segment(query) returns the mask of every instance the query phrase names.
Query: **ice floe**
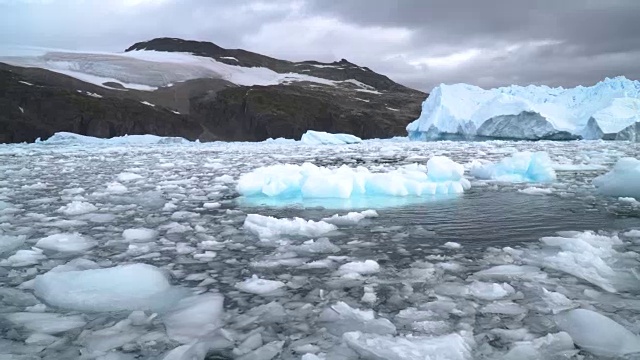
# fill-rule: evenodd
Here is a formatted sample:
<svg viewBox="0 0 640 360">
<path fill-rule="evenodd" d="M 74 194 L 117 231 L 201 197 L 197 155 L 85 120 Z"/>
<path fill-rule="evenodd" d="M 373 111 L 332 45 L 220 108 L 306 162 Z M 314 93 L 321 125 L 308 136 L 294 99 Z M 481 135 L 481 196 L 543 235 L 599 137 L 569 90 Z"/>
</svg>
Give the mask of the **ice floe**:
<svg viewBox="0 0 640 360">
<path fill-rule="evenodd" d="M 272 217 L 255 214 L 248 214 L 245 220 L 243 227 L 260 238 L 263 239 L 271 239 L 286 235 L 298 236 L 315 237 L 325 234 L 337 229 L 335 225 L 322 221 L 305 220 L 300 218 L 286 219 L 279 219 Z"/>
<path fill-rule="evenodd" d="M 361 143 L 362 139 L 350 134 L 332 133 L 322 132 L 318 131 L 308 130 L 302 136 L 300 141 L 305 144 L 310 145 L 335 145 L 352 144 Z"/>
<path fill-rule="evenodd" d="M 253 275 L 252 277 L 245 280 L 236 284 L 235 287 L 243 292 L 260 295 L 270 294 L 285 286 L 284 282 L 264 279 L 259 278 L 257 275 Z"/>
<path fill-rule="evenodd" d="M 36 243 L 36 247 L 47 250 L 50 250 L 62 252 L 83 252 L 97 245 L 96 241 L 78 233 L 62 233 L 48 236 L 41 239 Z"/>
<path fill-rule="evenodd" d="M 70 310 L 89 311 L 147 310 L 163 308 L 179 300 L 180 292 L 173 290 L 165 274 L 154 266 L 143 264 L 130 264 L 108 268 L 59 272 L 49 272 L 36 278 L 34 284 L 34 291 L 36 296 L 49 305 Z"/>
<path fill-rule="evenodd" d="M 605 316 L 593 311 L 585 309 L 576 309 L 557 315 L 557 319 L 558 327 L 569 334 L 575 343 L 578 346 L 597 356 L 618 357 L 630 354 L 636 354 L 640 353 L 640 338 L 621 325 Z"/>
</svg>

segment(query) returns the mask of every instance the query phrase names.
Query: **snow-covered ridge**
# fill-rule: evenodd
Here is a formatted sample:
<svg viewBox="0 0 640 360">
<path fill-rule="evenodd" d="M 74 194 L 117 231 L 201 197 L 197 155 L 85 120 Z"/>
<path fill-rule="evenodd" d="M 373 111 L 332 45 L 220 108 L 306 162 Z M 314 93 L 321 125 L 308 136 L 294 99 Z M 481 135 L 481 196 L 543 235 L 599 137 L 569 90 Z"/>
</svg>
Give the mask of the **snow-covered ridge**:
<svg viewBox="0 0 640 360">
<path fill-rule="evenodd" d="M 265 67 L 246 67 L 224 63 L 209 57 L 198 56 L 188 53 L 140 50 L 120 53 L 96 52 L 77 52 L 62 50 L 54 51 L 32 49 L 28 52 L 7 52 L 13 56 L 1 56 L 0 61 L 16 66 L 29 67 L 38 67 L 70 76 L 105 88 L 104 82 L 118 82 L 126 88 L 147 91 L 152 91 L 160 87 L 169 86 L 175 83 L 200 78 L 222 79 L 241 86 L 289 84 L 304 81 L 330 86 L 335 86 L 348 83 L 356 86 L 362 91 L 378 93 L 373 88 L 353 79 L 342 81 L 331 80 L 299 73 L 278 73 Z"/>
<path fill-rule="evenodd" d="M 418 140 L 431 140 L 454 137 L 467 138 L 481 137 L 523 139 L 535 140 L 540 139 L 571 139 L 575 138 L 637 140 L 637 124 L 640 120 L 640 82 L 620 77 L 606 79 L 590 87 L 579 86 L 574 88 L 551 88 L 547 86 L 511 86 L 486 90 L 476 86 L 465 84 L 446 85 L 442 84 L 433 89 L 428 98 L 424 101 L 420 117 L 406 127 L 411 139 Z"/>
</svg>

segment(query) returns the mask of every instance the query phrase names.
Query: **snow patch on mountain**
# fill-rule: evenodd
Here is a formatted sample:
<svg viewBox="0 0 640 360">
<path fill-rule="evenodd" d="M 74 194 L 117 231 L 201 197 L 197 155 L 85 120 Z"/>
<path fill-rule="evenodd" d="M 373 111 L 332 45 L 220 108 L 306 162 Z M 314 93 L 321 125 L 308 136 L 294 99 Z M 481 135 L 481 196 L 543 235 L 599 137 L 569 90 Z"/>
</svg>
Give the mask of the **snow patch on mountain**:
<svg viewBox="0 0 640 360">
<path fill-rule="evenodd" d="M 27 54 L 8 52 L 13 56 L 1 56 L 0 61 L 16 66 L 37 67 L 64 74 L 95 85 L 110 88 L 105 82 L 118 83 L 129 89 L 152 91 L 159 87 L 170 86 L 175 83 L 200 78 L 222 79 L 241 86 L 290 84 L 297 82 L 310 82 L 330 86 L 349 84 L 357 88 L 353 90 L 378 93 L 373 87 L 352 79 L 336 81 L 299 73 L 278 73 L 265 67 L 246 67 L 227 64 L 208 57 L 198 56 L 187 53 L 142 50 L 119 53 L 96 52 L 48 51 L 43 49 L 39 52 L 31 52 Z"/>
</svg>

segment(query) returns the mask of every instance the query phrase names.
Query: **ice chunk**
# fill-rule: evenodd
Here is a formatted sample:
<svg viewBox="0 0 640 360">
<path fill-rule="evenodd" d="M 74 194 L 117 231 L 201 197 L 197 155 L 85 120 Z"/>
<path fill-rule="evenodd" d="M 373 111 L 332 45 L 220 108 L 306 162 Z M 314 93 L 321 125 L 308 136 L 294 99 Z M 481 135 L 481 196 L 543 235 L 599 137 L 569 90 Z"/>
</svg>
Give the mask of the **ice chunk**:
<svg viewBox="0 0 640 360">
<path fill-rule="evenodd" d="M 199 295 L 181 299 L 170 312 L 163 316 L 163 321 L 167 331 L 167 335 L 173 340 L 186 344 L 212 333 L 217 329 L 222 326 L 223 304 L 223 296 L 219 294 L 207 293 Z"/>
<path fill-rule="evenodd" d="M 503 159 L 498 163 L 474 164 L 470 169 L 470 173 L 477 178 L 495 180 L 503 182 L 548 182 L 556 180 L 556 174 L 549 156 L 546 152 L 519 152 Z"/>
<path fill-rule="evenodd" d="M 248 214 L 244 223 L 244 228 L 262 239 L 271 239 L 276 238 L 282 235 L 293 235 L 311 237 L 319 236 L 337 229 L 335 225 L 320 221 L 316 222 L 312 220 L 305 220 L 300 218 L 286 219 L 278 219 L 273 217 L 254 214 Z"/>
<path fill-rule="evenodd" d="M 182 296 L 181 292 L 173 291 L 165 274 L 159 269 L 153 266 L 144 264 L 130 264 L 117 266 L 109 268 L 59 272 L 51 272 L 35 277 L 34 290 L 35 295 L 50 306 L 73 310 L 84 311 L 148 310 L 165 307 L 177 301 Z"/>
<path fill-rule="evenodd" d="M 55 334 L 64 332 L 84 326 L 86 322 L 82 316 L 76 315 L 64 316 L 60 314 L 48 313 L 18 312 L 3 315 L 5 318 L 16 325 L 21 326 L 31 331 L 46 334 Z"/>
<path fill-rule="evenodd" d="M 460 244 L 456 242 L 446 242 L 443 246 L 450 249 L 460 249 L 462 247 L 461 244 Z"/>
<path fill-rule="evenodd" d="M 539 240 L 545 245 L 544 249 L 536 251 L 532 250 L 523 253 L 522 257 L 526 262 L 565 272 L 589 282 L 609 292 L 615 292 L 637 286 L 637 279 L 634 274 L 630 272 L 627 266 L 622 262 L 624 256 L 616 251 L 614 247 L 623 243 L 617 236 L 608 236 L 595 234 L 591 232 L 582 233 L 564 234 L 566 236 L 546 237 Z"/>
<path fill-rule="evenodd" d="M 209 350 L 209 346 L 205 342 L 195 341 L 194 342 L 187 344 L 179 346 L 168 352 L 161 360 L 204 360 Z"/>
<path fill-rule="evenodd" d="M 206 202 L 208 203 L 204 203 L 203 206 L 206 209 L 216 209 L 221 207 L 221 204 L 218 202 Z"/>
<path fill-rule="evenodd" d="M 514 346 L 502 359 L 505 360 L 527 360 L 550 359 L 561 359 L 570 358 L 578 352 L 575 348 L 573 341 L 567 332 L 560 332 L 555 334 L 548 334 L 545 336 L 534 340 L 517 342 Z"/>
<path fill-rule="evenodd" d="M 311 240 L 306 241 L 300 245 L 292 246 L 288 249 L 298 254 L 306 255 L 310 254 L 333 253 L 340 251 L 340 247 L 332 244 L 328 238 L 321 238 L 315 241 Z"/>
<path fill-rule="evenodd" d="M 625 136 L 624 131 L 638 122 L 637 113 L 640 95 L 640 82 L 629 80 L 623 77 L 617 77 L 612 79 L 608 78 L 590 87 L 579 86 L 575 88 L 551 88 L 544 86 L 511 86 L 486 90 L 473 85 L 463 84 L 448 85 L 442 84 L 434 88 L 423 103 L 420 117 L 406 127 L 410 138 L 414 140 L 432 140 L 454 138 L 473 138 L 477 136 L 493 138 L 522 139 L 532 140 L 545 139 L 573 139 L 583 136 L 589 139 L 619 137 L 635 140 L 635 137 Z"/>
<path fill-rule="evenodd" d="M 336 214 L 331 217 L 322 219 L 322 221 L 339 226 L 343 226 L 354 225 L 366 218 L 378 217 L 378 213 L 374 210 L 366 210 L 361 212 L 350 212 L 345 215 L 340 215 Z"/>
<path fill-rule="evenodd" d="M 308 130 L 302 136 L 300 141 L 307 145 L 337 145 L 352 144 L 361 143 L 363 140 L 353 135 L 347 134 L 338 133 L 334 134 L 325 132 L 318 131 Z"/>
<path fill-rule="evenodd" d="M 538 267 L 525 265 L 515 265 L 509 264 L 507 265 L 499 265 L 483 270 L 477 272 L 473 275 L 478 278 L 485 279 L 505 280 L 524 279 L 528 280 L 546 278 L 546 274 L 541 272 Z"/>
<path fill-rule="evenodd" d="M 457 333 L 441 336 L 412 336 L 410 335 L 397 337 L 371 334 L 367 334 L 357 331 L 345 333 L 342 337 L 349 347 L 354 350 L 362 357 L 366 359 L 405 360 L 438 360 L 442 359 L 453 360 L 467 360 L 472 358 L 471 352 L 474 342 L 472 336 L 465 333 Z"/>
<path fill-rule="evenodd" d="M 19 250 L 13 255 L 4 260 L 0 261 L 0 266 L 22 267 L 34 265 L 47 258 L 43 253 L 42 249 L 35 248 L 30 249 L 32 250 Z"/>
<path fill-rule="evenodd" d="M 481 312 L 486 313 L 495 314 L 508 315 L 515 316 L 523 314 L 527 312 L 527 309 L 516 303 L 509 301 L 497 301 L 484 306 L 481 310 Z"/>
<path fill-rule="evenodd" d="M 126 344 L 134 341 L 142 335 L 144 330 L 132 327 L 132 321 L 128 319 L 124 319 L 111 326 L 97 330 L 87 331 L 81 334 L 78 341 L 85 345 L 90 352 L 106 352 L 121 347 Z"/>
<path fill-rule="evenodd" d="M 50 250 L 62 252 L 82 252 L 94 247 L 98 244 L 96 241 L 77 233 L 62 233 L 60 234 L 51 235 L 41 239 L 36 243 L 36 247 L 47 250 Z"/>
<path fill-rule="evenodd" d="M 380 268 L 379 264 L 373 260 L 360 261 L 351 262 L 341 265 L 338 270 L 338 273 L 344 276 L 347 275 L 356 274 L 360 275 L 373 274 L 379 272 Z"/>
<path fill-rule="evenodd" d="M 10 252 L 21 246 L 25 243 L 26 237 L 24 236 L 16 236 L 4 235 L 0 235 L 0 255 Z"/>
<path fill-rule="evenodd" d="M 59 338 L 48 334 L 40 333 L 32 333 L 25 341 L 25 343 L 31 345 L 39 345 L 46 346 L 51 344 L 59 340 Z"/>
<path fill-rule="evenodd" d="M 130 229 L 123 230 L 123 237 L 126 241 L 131 242 L 148 242 L 153 240 L 158 236 L 157 231 L 151 229 L 143 228 L 134 228 Z"/>
<path fill-rule="evenodd" d="M 396 327 L 389 320 L 382 318 L 375 319 L 374 310 L 361 310 L 352 308 L 347 304 L 343 302 L 337 302 L 337 303 L 323 310 L 319 317 L 319 321 L 322 322 L 329 332 L 335 335 L 339 336 L 346 332 L 354 331 L 358 330 L 363 332 L 383 335 L 396 333 Z"/>
<path fill-rule="evenodd" d="M 596 186 L 598 192 L 604 195 L 619 197 L 627 197 L 640 198 L 640 174 L 640 160 L 634 158 L 626 157 L 618 160 L 611 171 L 594 179 L 592 184 Z"/>
<path fill-rule="evenodd" d="M 97 207 L 91 203 L 80 201 L 73 201 L 65 206 L 59 207 L 58 211 L 66 215 L 71 216 L 76 215 L 80 215 L 96 211 Z"/>
<path fill-rule="evenodd" d="M 123 173 L 118 174 L 117 179 L 118 177 L 118 181 L 122 182 L 126 182 L 136 180 L 141 179 L 144 177 L 140 175 L 135 173 L 125 172 L 121 172 Z"/>
<path fill-rule="evenodd" d="M 626 232 L 622 235 L 629 237 L 640 238 L 640 230 L 630 230 Z"/>
<path fill-rule="evenodd" d="M 518 192 L 529 195 L 545 195 L 552 194 L 553 190 L 549 188 L 528 187 L 527 188 L 518 190 Z"/>
<path fill-rule="evenodd" d="M 495 300 L 499 299 L 504 298 L 515 293 L 515 291 L 513 287 L 506 283 L 501 284 L 493 283 L 479 282 L 481 281 L 475 281 L 468 286 L 470 295 L 483 300 Z"/>
<path fill-rule="evenodd" d="M 242 282 L 236 283 L 235 287 L 240 290 L 244 292 L 260 295 L 264 295 L 272 293 L 281 288 L 285 286 L 284 282 L 262 279 L 258 278 L 255 274 L 252 277 L 247 279 Z"/>
<path fill-rule="evenodd" d="M 249 353 L 244 355 L 237 358 L 239 360 L 270 360 L 275 358 L 281 352 L 285 342 L 283 341 L 273 341 Z"/>
<path fill-rule="evenodd" d="M 561 330 L 566 331 L 572 338 L 576 345 L 589 352 L 597 356 L 618 357 L 630 354 L 635 354 L 640 353 L 640 338 L 621 325 L 607 317 L 593 311 L 585 309 L 575 309 L 564 313 L 558 314 L 556 319 L 558 326 Z"/>
<path fill-rule="evenodd" d="M 548 311 L 554 314 L 556 314 L 562 311 L 574 308 L 579 305 L 576 304 L 561 293 L 550 291 L 542 287 L 543 292 L 542 297 L 543 301 L 545 301 Z"/>
<path fill-rule="evenodd" d="M 118 182 L 112 182 L 107 185 L 106 192 L 113 194 L 122 194 L 128 192 L 128 191 L 127 187 Z"/>
</svg>

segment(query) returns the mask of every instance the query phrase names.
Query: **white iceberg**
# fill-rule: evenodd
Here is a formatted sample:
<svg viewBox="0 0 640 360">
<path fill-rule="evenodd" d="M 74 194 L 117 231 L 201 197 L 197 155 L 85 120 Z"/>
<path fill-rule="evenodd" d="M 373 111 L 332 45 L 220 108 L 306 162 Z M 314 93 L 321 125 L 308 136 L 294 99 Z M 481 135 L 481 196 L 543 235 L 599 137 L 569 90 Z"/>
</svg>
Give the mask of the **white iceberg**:
<svg viewBox="0 0 640 360">
<path fill-rule="evenodd" d="M 385 199 L 381 203 L 393 203 L 392 198 L 415 198 L 436 195 L 460 194 L 471 187 L 469 181 L 463 177 L 465 167 L 444 156 L 433 156 L 425 166 L 415 164 L 403 166 L 387 172 L 375 173 L 364 167 L 352 168 L 344 165 L 338 168 L 320 167 L 310 163 L 305 163 L 301 165 L 283 164 L 261 167 L 240 177 L 236 190 L 245 197 L 272 198 L 285 202 L 291 199 L 304 199 L 304 203 L 314 199 L 349 199 L 357 203 L 360 199 L 375 198 Z"/>
<path fill-rule="evenodd" d="M 419 118 L 407 126 L 409 137 L 414 140 L 493 138 L 534 140 L 545 139 L 567 140 L 579 138 L 594 139 L 618 139 L 638 141 L 638 129 L 640 121 L 640 82 L 629 80 L 623 77 L 617 77 L 612 79 L 608 78 L 590 87 L 579 86 L 575 88 L 552 88 L 545 86 L 511 86 L 486 90 L 476 86 L 466 84 L 440 85 L 434 88 L 422 106 L 422 112 Z"/>
<path fill-rule="evenodd" d="M 594 179 L 592 184 L 596 186 L 598 192 L 604 195 L 610 196 L 640 198 L 640 160 L 634 158 L 626 157 L 619 160 L 611 171 Z"/>
<path fill-rule="evenodd" d="M 303 134 L 301 138 L 301 142 L 308 145 L 334 145 L 355 144 L 363 142 L 360 138 L 350 134 L 337 133 L 336 134 L 318 131 L 309 130 Z"/>
</svg>

